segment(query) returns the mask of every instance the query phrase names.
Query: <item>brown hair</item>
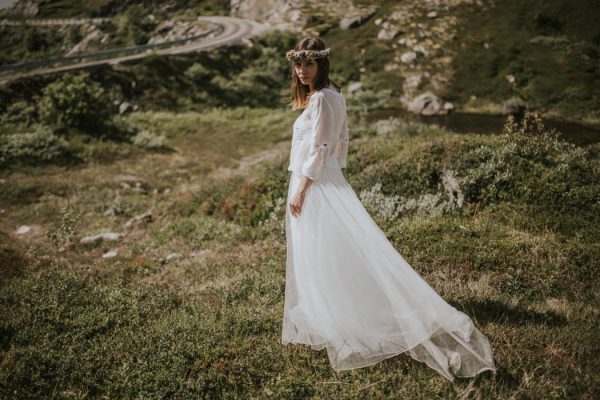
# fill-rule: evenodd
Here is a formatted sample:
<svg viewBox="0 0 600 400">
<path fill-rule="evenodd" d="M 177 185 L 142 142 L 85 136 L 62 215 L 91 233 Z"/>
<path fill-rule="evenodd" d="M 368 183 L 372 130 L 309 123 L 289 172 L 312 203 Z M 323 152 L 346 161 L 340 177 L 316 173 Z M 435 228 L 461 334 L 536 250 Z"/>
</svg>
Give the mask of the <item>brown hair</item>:
<svg viewBox="0 0 600 400">
<path fill-rule="evenodd" d="M 291 96 L 287 102 L 291 104 L 293 110 L 306 107 L 308 103 L 309 97 L 310 86 L 303 84 L 296 73 L 294 65 L 296 63 L 290 60 Z M 341 91 L 340 87 L 329 78 L 329 60 L 327 56 L 320 58 L 316 58 L 317 68 L 317 73 L 314 84 L 315 91 L 329 86 L 333 84 L 339 93 Z M 322 39 L 315 37 L 305 37 L 298 42 L 294 48 L 295 51 L 304 50 L 325 50 L 326 46 Z"/>
</svg>

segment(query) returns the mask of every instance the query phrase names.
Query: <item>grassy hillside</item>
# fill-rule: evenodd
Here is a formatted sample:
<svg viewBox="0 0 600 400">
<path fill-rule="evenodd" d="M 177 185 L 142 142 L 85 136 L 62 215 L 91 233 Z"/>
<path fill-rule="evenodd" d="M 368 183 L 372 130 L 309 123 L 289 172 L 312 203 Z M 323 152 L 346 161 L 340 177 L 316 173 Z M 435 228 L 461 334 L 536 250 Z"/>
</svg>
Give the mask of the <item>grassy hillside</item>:
<svg viewBox="0 0 600 400">
<path fill-rule="evenodd" d="M 285 278 L 285 215 L 291 128 L 297 114 L 284 106 L 289 69 L 283 56 L 297 37 L 279 31 L 256 40 L 252 47 L 236 46 L 199 54 L 149 58 L 130 64 L 18 80 L 0 89 L 0 398 L 245 398 L 592 399 L 600 397 L 599 286 L 600 144 L 577 148 L 546 129 L 534 114 L 519 123 L 508 119 L 501 135 L 459 135 L 436 127 L 394 119 L 367 122 L 363 110 L 400 102 L 406 70 L 385 70 L 404 49 L 376 39 L 380 28 L 373 23 L 401 7 L 412 12 L 405 35 L 415 35 L 426 20 L 424 3 L 382 1 L 374 16 L 358 28 L 340 31 L 336 15 L 314 12 L 309 23 L 334 50 L 332 78 L 343 85 L 361 79 L 365 89 L 354 97 L 345 91 L 349 107 L 351 143 L 346 177 L 378 225 L 415 270 L 451 304 L 469 315 L 491 342 L 499 371 L 452 383 L 404 354 L 363 369 L 333 373 L 325 352 L 280 344 Z M 467 4 L 450 8 L 460 30 L 420 65 L 445 87 L 442 94 L 461 110 L 496 112 L 504 99 L 519 96 L 533 107 L 581 121 L 598 122 L 597 84 L 598 28 L 593 22 L 589 0 L 564 7 L 565 2 L 532 0 L 525 5 L 512 0 L 483 10 Z M 44 4 L 41 16 L 120 15 L 129 2 L 96 1 L 87 9 L 64 0 Z M 162 12 L 183 17 L 189 2 L 181 1 Z M 200 2 L 196 7 L 225 7 L 230 2 Z M 117 240 L 88 238 L 98 233 L 113 233 Z M 129 102 L 129 111 L 118 115 L 123 102 Z M 431 81 L 425 80 L 419 90 L 431 88 Z"/>
<path fill-rule="evenodd" d="M 565 2 L 560 0 L 544 1 L 498 1 L 496 6 L 483 13 L 472 7 L 463 7 L 460 11 L 462 16 L 458 40 L 453 42 L 459 56 L 453 64 L 455 75 L 450 92 L 453 99 L 459 103 L 475 108 L 483 106 L 486 101 L 498 103 L 513 96 L 519 96 L 531 106 L 548 112 L 549 116 L 572 116 L 597 123 L 600 116 L 600 98 L 595 88 L 600 87 L 600 26 L 598 22 L 597 5 L 592 1 Z M 510 74 L 516 78 L 512 85 L 505 77 Z"/>
<path fill-rule="evenodd" d="M 279 344 L 283 302 L 285 259 L 284 213 L 289 145 L 287 131 L 295 115 L 271 110 L 232 109 L 195 114 L 133 113 L 126 123 L 164 132 L 170 152 L 139 153 L 113 162 L 66 169 L 57 166 L 2 174 L 0 253 L 3 265 L 0 287 L 0 391 L 5 398 L 42 397 L 136 397 L 371 398 L 455 398 L 469 393 L 472 398 L 595 398 L 600 392 L 598 377 L 598 275 L 596 271 L 600 183 L 597 172 L 600 165 L 599 145 L 581 148 L 559 141 L 530 118 L 525 126 L 507 125 L 505 136 L 458 135 L 394 119 L 364 126 L 352 115 L 352 142 L 346 176 L 375 220 L 414 268 L 451 304 L 468 314 L 490 339 L 498 367 L 496 375 L 484 373 L 472 382 L 457 379 L 455 387 L 433 371 L 403 354 L 371 367 L 337 374 L 330 369 L 325 352 Z M 107 230 L 125 233 L 117 242 L 79 243 L 83 236 Z M 18 236 L 14 230 L 23 223 L 32 226 L 32 232 Z M 114 258 L 101 258 L 110 250 L 117 250 Z M 448 190 L 449 178 L 459 185 Z"/>
</svg>

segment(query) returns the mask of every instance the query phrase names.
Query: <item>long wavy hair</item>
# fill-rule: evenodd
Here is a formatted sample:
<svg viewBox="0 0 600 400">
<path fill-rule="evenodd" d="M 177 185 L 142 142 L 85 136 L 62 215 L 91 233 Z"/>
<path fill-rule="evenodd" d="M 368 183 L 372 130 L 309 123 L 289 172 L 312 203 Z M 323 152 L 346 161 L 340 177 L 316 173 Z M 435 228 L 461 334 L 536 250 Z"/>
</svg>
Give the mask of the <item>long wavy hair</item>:
<svg viewBox="0 0 600 400">
<path fill-rule="evenodd" d="M 307 107 L 309 101 L 310 85 L 303 85 L 297 74 L 294 66 L 295 62 L 290 62 L 291 92 L 291 97 L 287 100 L 294 110 Z M 333 84 L 339 93 L 341 90 L 340 86 L 333 82 L 329 77 L 330 66 L 328 56 L 321 58 L 316 58 L 317 67 L 317 73 L 314 84 L 315 90 L 320 90 Z M 298 42 L 294 48 L 295 51 L 304 50 L 325 50 L 326 46 L 322 39 L 315 37 L 305 37 Z"/>
</svg>

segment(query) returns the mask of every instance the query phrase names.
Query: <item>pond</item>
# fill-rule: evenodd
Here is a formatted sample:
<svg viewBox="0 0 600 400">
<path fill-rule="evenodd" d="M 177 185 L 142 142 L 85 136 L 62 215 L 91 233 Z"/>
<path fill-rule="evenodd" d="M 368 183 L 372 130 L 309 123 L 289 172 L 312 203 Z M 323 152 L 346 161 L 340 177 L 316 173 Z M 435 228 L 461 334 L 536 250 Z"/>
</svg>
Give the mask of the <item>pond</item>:
<svg viewBox="0 0 600 400">
<path fill-rule="evenodd" d="M 436 124 L 451 131 L 459 133 L 494 134 L 501 133 L 507 118 L 505 115 L 479 114 L 454 112 L 447 115 L 440 115 L 428 116 L 418 115 L 399 108 L 388 108 L 384 109 L 371 110 L 367 117 L 367 121 L 374 121 L 394 117 L 431 124 Z M 542 118 L 544 126 L 548 129 L 554 129 L 561 133 L 561 137 L 568 141 L 581 145 L 585 145 L 600 142 L 600 127 L 595 127 L 574 123 Z"/>
</svg>

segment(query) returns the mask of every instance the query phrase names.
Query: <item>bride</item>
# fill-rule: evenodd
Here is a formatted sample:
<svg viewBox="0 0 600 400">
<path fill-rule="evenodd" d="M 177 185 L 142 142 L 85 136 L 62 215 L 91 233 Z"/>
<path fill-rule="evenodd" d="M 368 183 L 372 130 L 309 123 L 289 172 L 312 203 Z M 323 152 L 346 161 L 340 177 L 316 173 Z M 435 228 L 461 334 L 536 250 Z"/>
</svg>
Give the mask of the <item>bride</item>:
<svg viewBox="0 0 600 400">
<path fill-rule="evenodd" d="M 345 99 L 338 86 L 329 80 L 329 50 L 320 38 L 307 37 L 285 55 L 291 64 L 291 87 L 293 108 L 305 108 L 294 123 L 289 168 L 290 174 L 285 221 L 287 248 L 285 294 L 281 344 L 305 344 L 316 350 L 326 348 L 330 364 L 335 371 L 365 367 L 404 352 L 429 366 L 451 381 L 456 377 L 471 377 L 483 371 L 496 369 L 489 342 L 467 315 L 446 303 L 412 268 L 396 250 L 370 216 L 343 175 L 342 169 L 346 167 L 349 139 Z"/>
</svg>

